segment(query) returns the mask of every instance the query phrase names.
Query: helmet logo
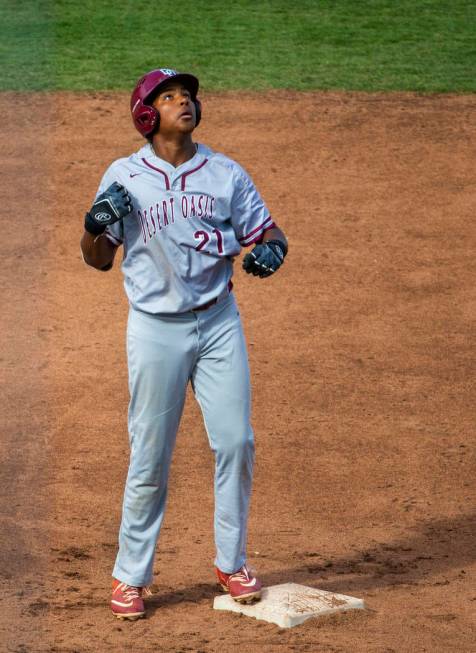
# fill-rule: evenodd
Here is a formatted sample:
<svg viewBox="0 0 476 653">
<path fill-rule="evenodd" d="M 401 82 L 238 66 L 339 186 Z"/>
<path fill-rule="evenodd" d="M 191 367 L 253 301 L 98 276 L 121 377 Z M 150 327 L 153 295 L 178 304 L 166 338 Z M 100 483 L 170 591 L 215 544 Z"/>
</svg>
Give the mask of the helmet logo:
<svg viewBox="0 0 476 653">
<path fill-rule="evenodd" d="M 177 71 L 173 69 L 164 68 L 159 70 L 165 75 L 169 76 L 173 76 L 177 74 Z"/>
</svg>

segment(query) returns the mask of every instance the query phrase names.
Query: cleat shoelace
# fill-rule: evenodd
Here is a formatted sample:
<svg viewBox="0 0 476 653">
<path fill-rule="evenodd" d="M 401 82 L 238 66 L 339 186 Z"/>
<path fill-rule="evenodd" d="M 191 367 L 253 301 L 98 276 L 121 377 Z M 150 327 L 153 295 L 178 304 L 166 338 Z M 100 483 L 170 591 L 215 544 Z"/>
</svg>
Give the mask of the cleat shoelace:
<svg viewBox="0 0 476 653">
<path fill-rule="evenodd" d="M 126 599 L 130 601 L 141 598 L 140 588 L 132 586 L 125 586 L 127 587 L 123 590 L 123 594 Z"/>
<path fill-rule="evenodd" d="M 229 577 L 229 581 L 233 579 L 233 580 L 244 581 L 249 581 L 250 579 L 249 570 L 244 567 L 233 574 Z"/>
<path fill-rule="evenodd" d="M 140 587 L 132 586 L 128 585 L 124 583 L 121 589 L 123 595 L 125 599 L 129 601 L 133 601 L 135 599 L 139 599 L 145 596 L 152 596 L 152 592 L 149 586 Z M 120 588 L 119 584 L 116 589 Z"/>
</svg>

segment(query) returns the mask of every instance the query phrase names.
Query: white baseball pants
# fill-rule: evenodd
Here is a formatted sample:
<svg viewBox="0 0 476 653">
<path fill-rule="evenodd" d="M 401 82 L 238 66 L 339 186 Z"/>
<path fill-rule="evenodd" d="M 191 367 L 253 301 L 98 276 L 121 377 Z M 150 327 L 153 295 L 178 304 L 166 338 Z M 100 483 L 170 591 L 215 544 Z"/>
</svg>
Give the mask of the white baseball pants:
<svg viewBox="0 0 476 653">
<path fill-rule="evenodd" d="M 250 386 L 247 353 L 240 319 L 235 300 L 232 294 L 206 310 L 169 316 L 156 316 L 130 309 L 127 332 L 130 400 L 128 422 L 131 454 L 124 496 L 122 519 L 119 536 L 119 549 L 113 572 L 115 578 L 132 586 L 146 586 L 152 582 L 154 553 L 165 509 L 169 468 L 189 380 L 201 408 L 210 445 L 215 457 L 215 504 L 214 527 L 216 550 L 215 564 L 224 572 L 230 573 L 241 567 L 246 559 L 246 532 L 254 457 L 254 443 L 250 420 Z"/>
</svg>

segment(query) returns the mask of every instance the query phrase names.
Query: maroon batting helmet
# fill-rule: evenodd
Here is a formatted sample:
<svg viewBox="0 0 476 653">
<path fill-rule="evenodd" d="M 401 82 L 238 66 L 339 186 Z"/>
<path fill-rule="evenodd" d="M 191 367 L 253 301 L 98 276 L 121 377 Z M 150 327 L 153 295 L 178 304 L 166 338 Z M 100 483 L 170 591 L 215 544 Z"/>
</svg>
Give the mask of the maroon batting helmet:
<svg viewBox="0 0 476 653">
<path fill-rule="evenodd" d="M 191 97 L 196 109 L 196 126 L 199 124 L 201 116 L 201 105 L 197 97 L 199 82 L 195 76 L 187 73 L 181 73 L 172 69 L 163 68 L 150 71 L 143 76 L 137 83 L 132 93 L 131 100 L 131 111 L 134 124 L 137 130 L 145 137 L 151 136 L 154 131 L 158 128 L 160 119 L 158 111 L 152 104 L 154 98 L 162 85 L 172 80 L 182 83 L 191 93 Z"/>
</svg>

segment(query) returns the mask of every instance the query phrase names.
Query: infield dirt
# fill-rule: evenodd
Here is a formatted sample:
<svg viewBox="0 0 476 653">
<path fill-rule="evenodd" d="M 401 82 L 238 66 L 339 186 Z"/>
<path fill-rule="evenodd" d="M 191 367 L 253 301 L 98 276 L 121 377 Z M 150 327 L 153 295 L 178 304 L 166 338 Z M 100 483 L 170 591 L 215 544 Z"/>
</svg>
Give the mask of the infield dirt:
<svg viewBox="0 0 476 653">
<path fill-rule="evenodd" d="M 127 311 L 119 266 L 107 274 L 85 267 L 79 249 L 83 218 L 108 162 L 138 148 L 141 142 L 130 124 L 127 94 L 1 94 L 3 290 L 1 336 L 3 415 L 1 470 L 2 493 L 0 649 L 17 653 L 164 652 L 423 652 L 474 651 L 476 596 L 474 337 L 476 324 L 475 257 L 475 97 L 276 92 L 268 94 L 204 94 L 204 116 L 195 138 L 234 157 L 249 170 L 277 221 L 289 235 L 290 253 L 281 272 L 266 281 L 246 277 L 236 262 L 235 288 L 247 335 L 252 373 L 257 457 L 249 536 L 249 561 L 266 584 L 294 582 L 364 598 L 366 612 L 310 621 L 291 630 L 211 610 L 216 589 L 212 565 L 213 461 L 197 406 L 189 396 L 174 457 L 167 514 L 157 552 L 155 586 L 146 620 L 127 625 L 112 619 L 108 605 L 128 453 L 126 421 L 128 395 L 124 340 Z"/>
</svg>

